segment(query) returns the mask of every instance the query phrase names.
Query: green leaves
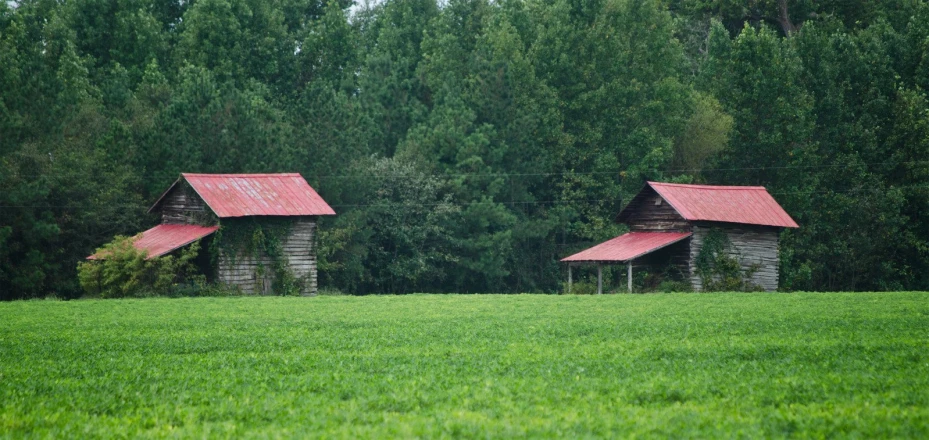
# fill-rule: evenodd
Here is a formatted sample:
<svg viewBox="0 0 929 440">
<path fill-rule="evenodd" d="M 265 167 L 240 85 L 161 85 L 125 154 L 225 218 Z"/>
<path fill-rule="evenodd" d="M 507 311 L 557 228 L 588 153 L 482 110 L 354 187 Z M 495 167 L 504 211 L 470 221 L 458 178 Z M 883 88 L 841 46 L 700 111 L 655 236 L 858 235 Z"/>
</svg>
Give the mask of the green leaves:
<svg viewBox="0 0 929 440">
<path fill-rule="evenodd" d="M 334 86 L 339 86 L 342 80 L 351 77 L 357 64 L 358 53 L 357 42 L 358 36 L 354 31 L 346 18 L 346 14 L 336 1 L 329 1 L 326 5 L 324 15 L 312 23 L 299 47 L 298 61 L 301 65 L 302 76 L 299 80 L 299 86 L 315 81 L 323 81 Z"/>
<path fill-rule="evenodd" d="M 221 226 L 210 245 L 211 256 L 210 263 L 214 269 L 221 264 L 227 267 L 235 267 L 243 261 L 256 264 L 253 290 L 259 294 L 270 293 L 283 296 L 296 296 L 310 291 L 309 284 L 311 280 L 306 277 L 298 277 L 291 268 L 289 259 L 283 247 L 294 225 L 292 218 L 246 217 L 224 219 Z M 265 292 L 265 282 L 270 282 L 270 292 Z M 232 287 L 220 285 L 218 289 L 228 289 Z"/>
<path fill-rule="evenodd" d="M 133 242 L 137 237 L 116 236 L 114 240 L 98 249 L 94 254 L 97 259 L 78 263 L 77 271 L 80 284 L 86 294 L 96 297 L 109 298 L 139 297 L 170 294 L 177 290 L 179 285 L 185 283 L 195 283 L 201 286 L 205 283 L 204 275 L 199 275 L 194 262 L 200 248 L 198 240 L 180 250 L 178 255 L 167 255 L 148 259 L 145 251 L 140 251 L 133 246 Z"/>
<path fill-rule="evenodd" d="M 782 239 L 784 288 L 841 290 L 929 287 L 926 221 L 926 131 L 929 7 L 921 1 L 862 2 L 557 0 L 553 1 L 393 0 L 351 9 L 349 0 L 201 0 L 197 2 L 116 0 L 38 1 L 0 5 L 0 225 L 9 232 L 0 255 L 0 294 L 17 298 L 76 291 L 73 264 L 114 234 L 132 234 L 151 221 L 143 212 L 181 172 L 300 172 L 346 218 L 323 223 L 321 237 L 331 241 L 321 277 L 335 289 L 387 292 L 390 278 L 403 279 L 403 288 L 443 291 L 557 291 L 561 276 L 558 258 L 622 232 L 613 217 L 646 180 L 764 185 L 802 226 Z M 442 245 L 394 267 L 392 258 L 368 259 L 382 248 L 419 252 L 406 235 L 372 229 L 380 201 L 443 204 L 453 212 L 414 225 L 434 227 Z M 379 194 L 376 185 L 404 186 L 370 176 L 371 164 L 382 159 L 405 170 L 429 191 Z"/>
<path fill-rule="evenodd" d="M 720 153 L 728 146 L 729 138 L 733 127 L 734 119 L 724 112 L 719 102 L 711 96 L 696 91 L 693 96 L 693 111 L 682 134 L 675 140 L 673 157 L 670 163 L 671 173 L 697 177 L 701 176 L 703 168 L 708 167 L 710 159 Z"/>
<path fill-rule="evenodd" d="M 460 211 L 442 181 L 420 171 L 414 164 L 398 159 L 370 159 L 359 161 L 353 171 L 368 178 L 355 180 L 346 209 L 334 208 L 342 213 L 332 222 L 324 225 L 320 243 L 320 266 L 327 269 L 323 274 L 338 285 L 349 287 L 352 293 L 374 293 L 387 291 L 402 293 L 441 289 L 453 261 L 457 260 L 452 232 Z"/>
<path fill-rule="evenodd" d="M 295 298 L 154 298 L 107 301 L 24 301 L 0 304 L 0 353 L 0 426 L 8 436 L 76 437 L 279 437 L 574 437 L 770 438 L 775 437 L 926 437 L 929 433 L 929 356 L 925 349 L 929 307 L 925 292 L 768 294 L 750 293 L 571 296 L 533 295 L 427 295 Z"/>
</svg>

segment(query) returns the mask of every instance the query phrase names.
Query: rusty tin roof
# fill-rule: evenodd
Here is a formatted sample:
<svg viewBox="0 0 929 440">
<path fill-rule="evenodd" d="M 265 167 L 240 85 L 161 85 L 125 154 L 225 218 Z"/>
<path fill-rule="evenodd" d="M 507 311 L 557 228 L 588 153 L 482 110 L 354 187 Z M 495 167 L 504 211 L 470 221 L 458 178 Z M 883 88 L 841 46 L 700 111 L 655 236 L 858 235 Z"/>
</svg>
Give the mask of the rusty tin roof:
<svg viewBox="0 0 929 440">
<path fill-rule="evenodd" d="M 798 228 L 797 224 L 762 186 L 718 186 L 662 183 L 658 182 L 646 182 L 685 219 L 689 221 L 710 221 L 792 228 Z"/>
<path fill-rule="evenodd" d="M 153 211 L 167 194 L 183 179 L 191 186 L 216 215 L 221 218 L 253 216 L 296 216 L 335 215 L 334 211 L 305 180 L 299 173 L 273 174 L 204 174 L 182 173 L 180 178 L 162 196 L 149 211 Z"/>
<path fill-rule="evenodd" d="M 631 232 L 617 237 L 560 260 L 564 262 L 625 262 L 665 247 L 690 237 L 693 233 L 687 232 Z"/>
<path fill-rule="evenodd" d="M 207 227 L 195 225 L 184 225 L 162 224 L 141 233 L 133 242 L 133 246 L 137 249 L 147 251 L 147 255 L 146 259 L 154 258 L 168 253 L 215 232 L 220 226 Z M 99 258 L 105 258 L 105 255 L 94 254 L 86 258 L 90 260 L 95 260 Z"/>
</svg>

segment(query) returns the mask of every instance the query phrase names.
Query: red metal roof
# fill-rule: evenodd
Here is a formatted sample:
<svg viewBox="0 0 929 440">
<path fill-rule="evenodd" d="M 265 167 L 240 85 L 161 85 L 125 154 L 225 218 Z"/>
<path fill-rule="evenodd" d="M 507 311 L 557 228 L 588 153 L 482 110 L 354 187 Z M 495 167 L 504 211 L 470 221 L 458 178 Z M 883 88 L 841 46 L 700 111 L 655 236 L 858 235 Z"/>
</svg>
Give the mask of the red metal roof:
<svg viewBox="0 0 929 440">
<path fill-rule="evenodd" d="M 334 211 L 305 180 L 299 173 L 277 174 L 199 174 L 183 173 L 181 178 L 186 180 L 217 216 L 221 218 L 252 216 L 288 216 L 335 215 Z"/>
<path fill-rule="evenodd" d="M 677 184 L 649 182 L 647 183 L 682 216 L 689 221 L 711 221 L 793 228 L 800 227 L 762 186 L 720 186 Z"/>
<path fill-rule="evenodd" d="M 631 260 L 682 240 L 693 234 L 689 232 L 630 232 L 560 260 L 564 262 L 595 262 L 599 261 L 608 262 L 623 262 Z"/>
<path fill-rule="evenodd" d="M 193 225 L 184 225 L 162 224 L 141 233 L 141 237 L 139 237 L 132 243 L 136 249 L 148 251 L 146 259 L 154 258 L 165 254 L 191 243 L 212 233 L 219 229 L 219 226 L 208 227 Z M 91 260 L 98 259 L 99 255 L 95 254 L 86 258 Z"/>
</svg>

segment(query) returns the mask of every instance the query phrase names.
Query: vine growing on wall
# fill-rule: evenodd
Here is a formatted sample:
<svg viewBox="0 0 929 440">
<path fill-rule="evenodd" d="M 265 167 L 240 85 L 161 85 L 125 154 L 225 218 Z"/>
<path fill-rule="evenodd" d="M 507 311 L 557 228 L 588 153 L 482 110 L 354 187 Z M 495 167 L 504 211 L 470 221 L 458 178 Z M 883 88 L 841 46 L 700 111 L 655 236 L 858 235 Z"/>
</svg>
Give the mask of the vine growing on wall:
<svg viewBox="0 0 929 440">
<path fill-rule="evenodd" d="M 289 265 L 282 244 L 291 231 L 291 222 L 286 219 L 263 218 L 259 220 L 252 218 L 244 219 L 233 219 L 224 221 L 214 237 L 210 250 L 214 264 L 218 263 L 221 255 L 233 267 L 242 258 L 250 258 L 257 262 L 256 275 L 256 291 L 263 291 L 263 281 L 270 275 L 272 292 L 278 295 L 298 295 L 304 290 L 308 281 L 305 277 L 297 277 Z"/>
<path fill-rule="evenodd" d="M 720 229 L 712 228 L 704 238 L 702 246 L 696 258 L 696 271 L 702 282 L 703 291 L 747 291 L 758 290 L 758 286 L 750 282 L 759 268 L 756 263 L 743 271 L 739 259 L 730 255 L 731 243 L 727 234 Z"/>
</svg>

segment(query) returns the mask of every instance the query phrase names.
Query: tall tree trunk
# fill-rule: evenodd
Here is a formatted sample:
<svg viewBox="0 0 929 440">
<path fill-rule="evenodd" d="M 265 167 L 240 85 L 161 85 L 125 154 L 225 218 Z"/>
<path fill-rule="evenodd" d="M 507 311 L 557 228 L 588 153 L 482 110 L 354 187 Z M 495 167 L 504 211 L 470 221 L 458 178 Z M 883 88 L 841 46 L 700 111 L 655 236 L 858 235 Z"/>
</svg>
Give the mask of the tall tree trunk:
<svg viewBox="0 0 929 440">
<path fill-rule="evenodd" d="M 785 35 L 789 37 L 798 30 L 798 27 L 793 24 L 789 16 L 787 0 L 778 0 L 778 20 Z"/>
</svg>

